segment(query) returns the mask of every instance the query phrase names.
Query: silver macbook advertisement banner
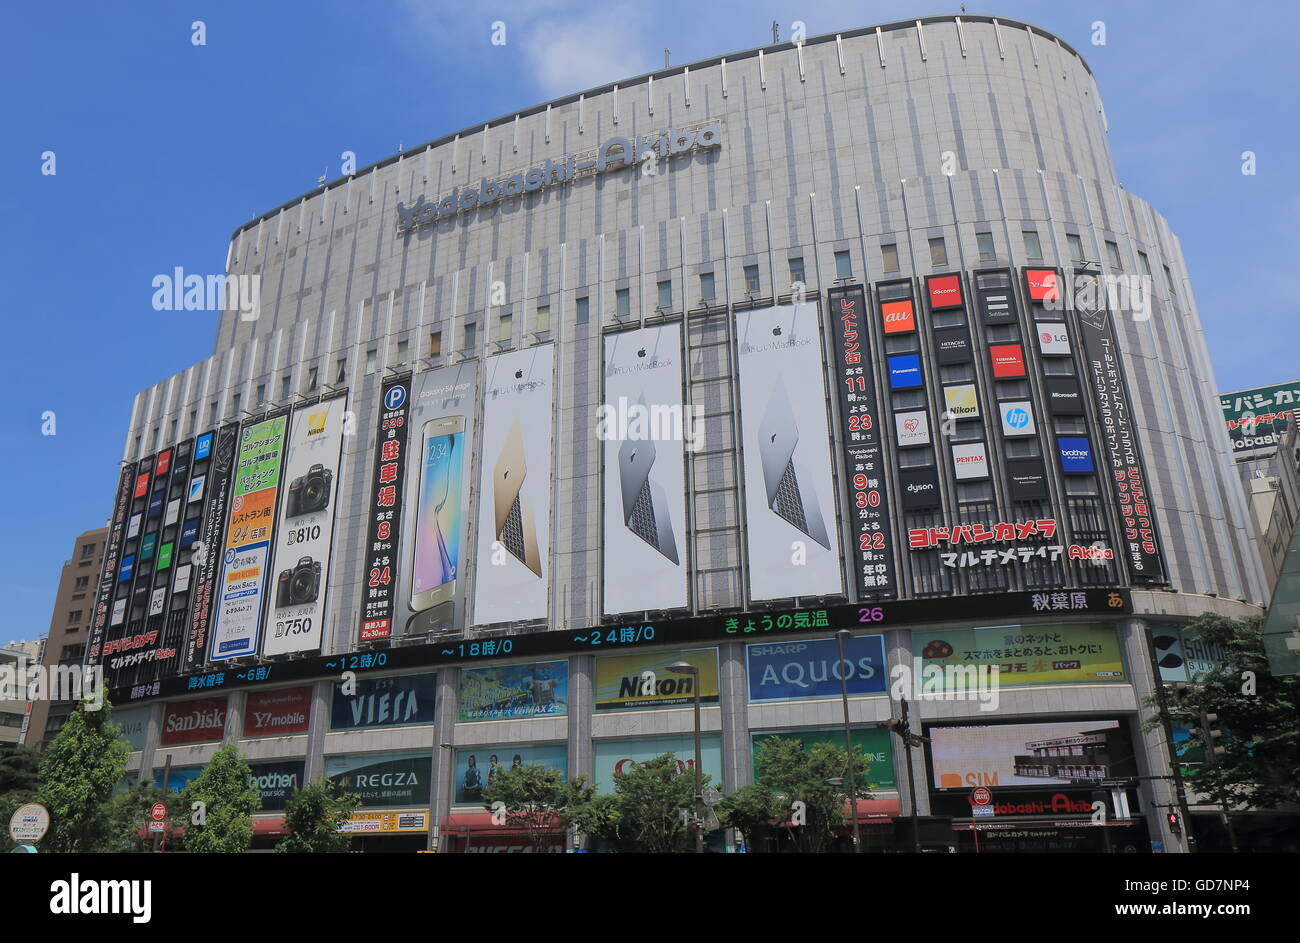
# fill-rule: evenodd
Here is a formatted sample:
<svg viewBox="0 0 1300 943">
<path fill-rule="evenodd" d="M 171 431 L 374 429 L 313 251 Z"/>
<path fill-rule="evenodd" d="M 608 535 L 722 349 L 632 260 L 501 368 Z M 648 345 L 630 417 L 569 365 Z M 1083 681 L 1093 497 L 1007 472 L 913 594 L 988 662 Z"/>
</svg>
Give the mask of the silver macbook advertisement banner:
<svg viewBox="0 0 1300 943">
<path fill-rule="evenodd" d="M 821 333 L 816 306 L 806 304 L 737 312 L 740 401 L 751 600 L 840 594 L 843 590 L 833 489 Z"/>
<path fill-rule="evenodd" d="M 477 625 L 546 618 L 549 577 L 549 519 L 551 484 L 553 346 L 548 344 L 489 357 L 485 374 L 473 621 Z"/>
<path fill-rule="evenodd" d="M 604 444 L 603 611 L 608 614 L 687 607 L 685 472 L 684 465 L 685 440 L 691 430 L 682 401 L 681 327 L 675 323 L 614 334 L 605 337 L 605 396 L 596 431 Z"/>
</svg>

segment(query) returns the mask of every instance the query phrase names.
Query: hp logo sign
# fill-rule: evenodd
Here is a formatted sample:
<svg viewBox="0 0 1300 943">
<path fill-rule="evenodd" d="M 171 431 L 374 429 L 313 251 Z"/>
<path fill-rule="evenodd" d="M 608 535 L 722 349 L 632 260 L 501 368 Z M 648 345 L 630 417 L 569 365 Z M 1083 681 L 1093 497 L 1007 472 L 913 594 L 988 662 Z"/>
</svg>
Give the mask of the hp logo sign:
<svg viewBox="0 0 1300 943">
<path fill-rule="evenodd" d="M 1024 409 L 1020 407 L 1015 407 L 1007 411 L 1005 415 L 1005 421 L 1009 427 L 1018 429 L 1026 427 L 1030 421 L 1029 413 Z"/>
</svg>

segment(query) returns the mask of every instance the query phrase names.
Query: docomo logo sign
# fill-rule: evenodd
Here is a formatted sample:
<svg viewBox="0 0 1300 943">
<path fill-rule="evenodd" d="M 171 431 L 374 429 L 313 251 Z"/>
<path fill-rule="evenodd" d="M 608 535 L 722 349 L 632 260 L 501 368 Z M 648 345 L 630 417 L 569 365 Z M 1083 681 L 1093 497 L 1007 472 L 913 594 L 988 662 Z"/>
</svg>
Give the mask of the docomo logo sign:
<svg viewBox="0 0 1300 943">
<path fill-rule="evenodd" d="M 696 148 L 705 149 L 719 146 L 721 141 L 721 124 L 715 121 L 691 130 L 666 129 L 639 139 L 640 151 L 631 138 L 612 137 L 603 142 L 591 156 L 580 159 L 569 153 L 557 161 L 550 159 L 535 167 L 497 179 L 483 178 L 478 187 L 455 188 L 440 200 L 427 201 L 423 194 L 412 205 L 397 203 L 397 232 L 404 232 L 481 207 L 553 186 L 571 182 L 579 175 L 600 174 L 638 164 L 649 159 L 660 160 L 686 153 Z"/>
<path fill-rule="evenodd" d="M 963 304 L 962 300 L 959 276 L 951 275 L 928 279 L 928 286 L 931 309 L 939 309 L 959 307 Z"/>
</svg>

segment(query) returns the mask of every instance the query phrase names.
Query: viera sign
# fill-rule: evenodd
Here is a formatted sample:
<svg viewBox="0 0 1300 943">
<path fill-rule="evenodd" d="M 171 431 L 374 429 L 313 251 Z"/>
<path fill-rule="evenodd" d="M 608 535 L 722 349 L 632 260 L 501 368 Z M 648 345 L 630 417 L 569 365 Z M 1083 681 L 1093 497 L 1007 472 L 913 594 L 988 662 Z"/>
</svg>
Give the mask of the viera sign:
<svg viewBox="0 0 1300 943">
<path fill-rule="evenodd" d="M 406 232 L 458 214 L 550 187 L 568 183 L 581 176 L 600 174 L 645 163 L 649 174 L 653 174 L 653 162 L 697 150 L 720 146 L 721 125 L 716 121 L 688 130 L 666 129 L 640 138 L 610 137 L 594 151 L 579 157 L 569 153 L 557 160 L 549 159 L 527 170 L 494 179 L 484 178 L 477 187 L 457 187 L 440 199 L 431 201 L 422 195 L 409 205 L 397 203 L 397 231 Z"/>
</svg>

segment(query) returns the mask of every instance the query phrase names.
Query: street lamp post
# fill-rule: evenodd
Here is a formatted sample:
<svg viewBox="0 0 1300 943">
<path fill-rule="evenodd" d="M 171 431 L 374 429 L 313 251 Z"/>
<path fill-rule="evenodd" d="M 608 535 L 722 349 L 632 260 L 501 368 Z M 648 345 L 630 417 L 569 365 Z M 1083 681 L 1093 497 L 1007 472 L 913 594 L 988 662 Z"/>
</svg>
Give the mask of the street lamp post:
<svg viewBox="0 0 1300 943">
<path fill-rule="evenodd" d="M 702 773 L 701 720 L 700 693 L 700 673 L 698 667 L 685 662 L 677 662 L 666 667 L 668 671 L 678 674 L 683 674 L 692 677 L 694 713 L 694 724 L 695 776 L 694 791 L 695 807 L 694 811 L 695 853 L 703 853 L 704 849 L 703 824 L 700 820 L 703 797 Z"/>
<path fill-rule="evenodd" d="M 836 634 L 838 649 L 845 743 L 847 766 L 847 780 L 851 806 L 853 844 L 855 853 L 861 853 L 861 837 L 853 762 L 854 754 L 851 736 L 851 728 L 847 687 L 847 674 L 845 656 L 845 640 L 852 638 L 852 633 L 846 629 L 841 629 Z"/>
</svg>

